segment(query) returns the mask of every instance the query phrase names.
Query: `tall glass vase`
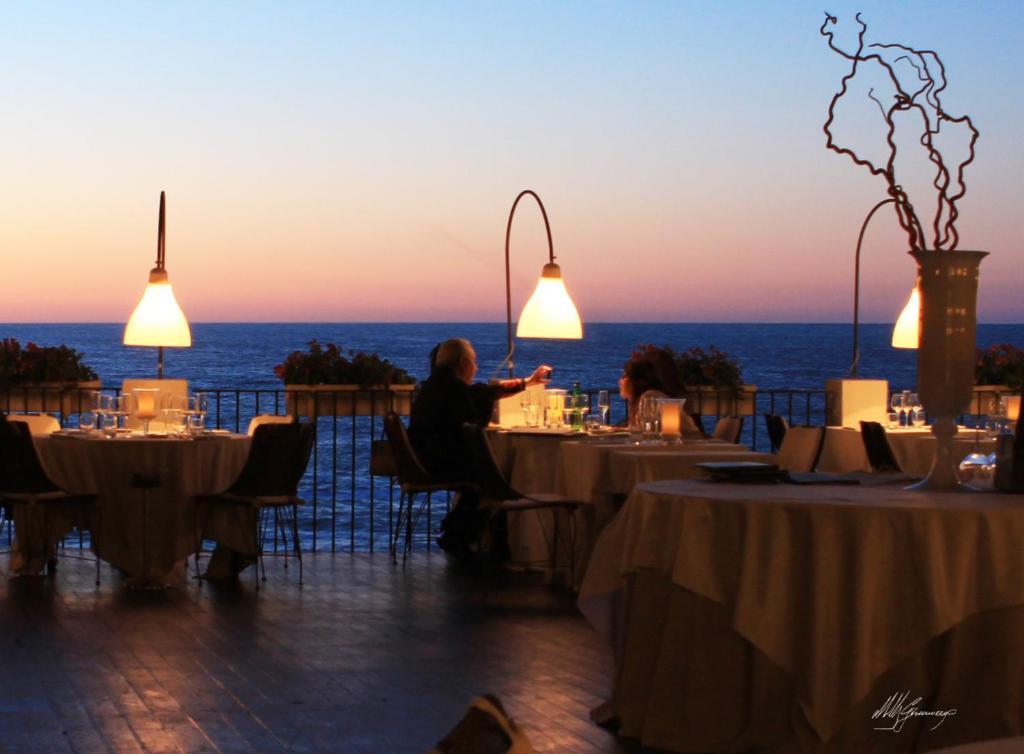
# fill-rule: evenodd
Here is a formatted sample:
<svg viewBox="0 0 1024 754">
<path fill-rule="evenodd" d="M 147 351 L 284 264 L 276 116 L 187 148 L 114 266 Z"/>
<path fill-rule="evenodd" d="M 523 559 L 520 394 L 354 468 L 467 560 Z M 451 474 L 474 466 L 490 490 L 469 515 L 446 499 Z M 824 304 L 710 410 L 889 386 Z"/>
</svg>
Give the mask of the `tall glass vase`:
<svg viewBox="0 0 1024 754">
<path fill-rule="evenodd" d="M 954 490 L 960 485 L 956 472 L 959 459 L 953 456 L 953 439 L 957 431 L 956 418 L 969 407 L 974 379 L 977 289 L 980 262 L 988 253 L 981 251 L 913 251 L 912 255 L 918 263 L 921 301 L 920 320 L 920 342 L 918 352 L 918 392 L 927 415 L 932 422 L 932 431 L 936 439 L 936 450 L 930 473 L 912 489 L 936 490 Z"/>
</svg>

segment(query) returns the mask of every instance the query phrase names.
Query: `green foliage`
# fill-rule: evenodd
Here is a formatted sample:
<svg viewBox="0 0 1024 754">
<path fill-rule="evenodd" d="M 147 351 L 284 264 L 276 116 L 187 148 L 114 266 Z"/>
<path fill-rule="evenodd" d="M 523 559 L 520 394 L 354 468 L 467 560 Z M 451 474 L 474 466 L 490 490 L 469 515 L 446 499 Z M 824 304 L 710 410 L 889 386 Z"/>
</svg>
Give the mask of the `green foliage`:
<svg viewBox="0 0 1024 754">
<path fill-rule="evenodd" d="M 667 348 L 672 355 L 680 381 L 685 385 L 710 385 L 714 387 L 733 388 L 738 389 L 743 383 L 743 374 L 735 359 L 711 345 L 706 352 L 703 348 L 691 348 L 678 354 Z"/>
<path fill-rule="evenodd" d="M 23 349 L 18 340 L 9 338 L 0 341 L 0 385 L 6 386 L 48 382 L 74 382 L 97 380 L 97 373 L 82 362 L 83 354 L 66 346 L 41 347 L 30 341 Z"/>
<path fill-rule="evenodd" d="M 364 388 L 373 386 L 415 383 L 415 378 L 403 369 L 377 355 L 349 350 L 346 356 L 338 345 L 329 342 L 324 348 L 315 339 L 310 341 L 308 350 L 291 352 L 283 363 L 274 367 L 275 374 L 286 384 L 354 384 Z"/>
</svg>

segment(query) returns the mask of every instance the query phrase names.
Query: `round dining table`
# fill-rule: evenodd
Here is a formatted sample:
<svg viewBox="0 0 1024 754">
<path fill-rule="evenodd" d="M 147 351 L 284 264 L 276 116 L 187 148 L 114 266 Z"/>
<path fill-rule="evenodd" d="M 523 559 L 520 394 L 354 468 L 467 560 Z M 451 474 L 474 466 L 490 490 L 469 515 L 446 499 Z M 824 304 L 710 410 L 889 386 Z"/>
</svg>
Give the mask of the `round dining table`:
<svg viewBox="0 0 1024 754">
<path fill-rule="evenodd" d="M 824 472 L 846 473 L 864 471 L 871 472 L 860 429 L 828 426 L 826 430 L 817 469 Z M 936 440 L 929 427 L 887 429 L 886 439 L 901 470 L 909 475 L 924 476 L 929 472 L 936 447 Z M 982 430 L 959 428 L 953 440 L 953 454 L 959 460 L 974 452 L 985 454 L 993 452 L 995 448 L 995 439 L 990 437 Z"/>
<path fill-rule="evenodd" d="M 229 487 L 243 468 L 251 441 L 248 436 L 212 432 L 197 436 L 144 435 L 140 433 L 119 433 L 113 438 L 97 433 L 61 432 L 34 438 L 37 453 L 46 473 L 57 485 L 70 492 L 97 495 L 96 515 L 92 524 L 93 549 L 100 558 L 122 570 L 131 580 L 143 583 L 165 584 L 172 580 L 177 565 L 198 549 L 206 522 L 204 507 L 195 501 L 195 496 L 220 492 Z M 28 571 L 41 564 L 25 562 L 20 568 Z"/>
<path fill-rule="evenodd" d="M 497 461 L 512 487 L 522 493 L 555 493 L 583 503 L 570 521 L 560 522 L 561 531 L 572 531 L 575 543 L 573 554 L 576 586 L 581 578 L 597 535 L 615 515 L 618 508 L 637 483 L 657 480 L 695 478 L 705 474 L 698 464 L 710 461 L 731 461 L 774 462 L 774 455 L 750 451 L 746 446 L 712 440 L 669 443 L 655 442 L 637 443 L 624 432 L 605 432 L 589 434 L 564 430 L 516 429 L 489 431 L 488 436 Z M 549 545 L 553 511 L 529 511 L 509 515 L 508 536 L 512 563 L 542 565 L 546 570 L 567 569 L 567 551 L 556 555 L 554 567 L 544 561 L 550 558 Z"/>
<path fill-rule="evenodd" d="M 611 644 L 617 660 L 610 701 L 595 711 L 595 719 L 618 720 L 620 733 L 657 748 L 683 752 L 756 751 L 888 752 L 925 751 L 972 741 L 1020 735 L 1024 704 L 1019 692 L 1024 673 L 1024 557 L 1024 495 L 972 492 L 926 492 L 879 484 L 844 485 L 731 484 L 700 480 L 641 483 L 611 524 L 601 532 L 580 590 L 579 607 Z M 899 721 L 902 709 L 933 712 Z"/>
</svg>

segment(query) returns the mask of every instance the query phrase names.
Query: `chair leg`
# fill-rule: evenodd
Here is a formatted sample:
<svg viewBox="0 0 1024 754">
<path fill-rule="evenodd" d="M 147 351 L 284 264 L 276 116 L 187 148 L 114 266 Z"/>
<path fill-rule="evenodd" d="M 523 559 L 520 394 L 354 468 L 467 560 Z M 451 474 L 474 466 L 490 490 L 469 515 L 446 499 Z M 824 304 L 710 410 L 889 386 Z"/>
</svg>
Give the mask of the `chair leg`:
<svg viewBox="0 0 1024 754">
<path fill-rule="evenodd" d="M 257 562 L 255 568 L 255 587 L 256 591 L 260 591 L 260 571 L 263 570 L 262 580 L 266 582 L 265 565 L 263 555 L 263 543 L 265 535 L 266 525 L 266 509 L 258 508 L 257 511 L 258 519 L 256 548 L 257 546 Z"/>
<path fill-rule="evenodd" d="M 303 587 L 303 562 L 298 529 L 297 516 L 298 506 L 293 504 L 291 514 L 293 545 L 295 548 L 295 556 L 298 561 L 299 567 L 299 588 Z"/>
<path fill-rule="evenodd" d="M 406 493 L 402 490 L 400 493 L 398 508 L 394 520 L 393 530 L 389 532 L 389 542 L 393 563 L 397 565 L 397 547 L 398 541 L 402 527 L 402 512 L 405 505 Z"/>
<path fill-rule="evenodd" d="M 285 533 L 287 522 L 282 515 L 279 515 L 279 509 L 274 507 L 275 539 L 275 553 L 276 551 L 278 532 L 281 536 L 281 541 L 283 548 L 284 568 L 288 570 L 288 538 Z"/>
<path fill-rule="evenodd" d="M 413 522 L 412 523 L 413 509 L 413 499 L 411 495 L 409 497 L 409 504 L 407 508 L 406 519 L 406 525 L 405 540 L 403 552 L 403 565 L 405 565 L 408 555 L 411 550 L 411 541 Z"/>
</svg>

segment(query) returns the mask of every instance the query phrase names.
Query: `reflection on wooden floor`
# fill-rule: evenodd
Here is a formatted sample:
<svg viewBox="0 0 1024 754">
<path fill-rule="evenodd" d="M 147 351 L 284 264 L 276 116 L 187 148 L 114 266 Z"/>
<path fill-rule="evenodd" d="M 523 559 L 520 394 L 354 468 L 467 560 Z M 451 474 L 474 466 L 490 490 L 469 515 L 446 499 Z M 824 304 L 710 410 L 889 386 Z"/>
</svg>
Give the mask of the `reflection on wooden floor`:
<svg viewBox="0 0 1024 754">
<path fill-rule="evenodd" d="M 498 694 L 541 752 L 639 752 L 589 721 L 588 713 L 608 690 L 612 660 L 600 640 L 575 610 L 573 596 L 541 585 L 528 576 L 503 573 L 475 574 L 450 567 L 443 555 L 416 554 L 403 570 L 383 554 L 307 555 L 304 588 L 298 589 L 296 569 L 285 570 L 280 558 L 268 558 L 268 581 L 257 593 L 250 573 L 228 586 L 182 579 L 182 586 L 161 591 L 127 591 L 116 572 L 104 565 L 102 586 L 95 588 L 91 563 L 63 559 L 57 577 L 7 578 L 5 553 L 0 589 L 0 632 L 4 647 L 0 677 L 0 751 L 51 752 L 135 751 L 158 752 L 331 751 L 363 753 L 425 752 L 460 718 L 471 698 L 484 691 Z"/>
</svg>

